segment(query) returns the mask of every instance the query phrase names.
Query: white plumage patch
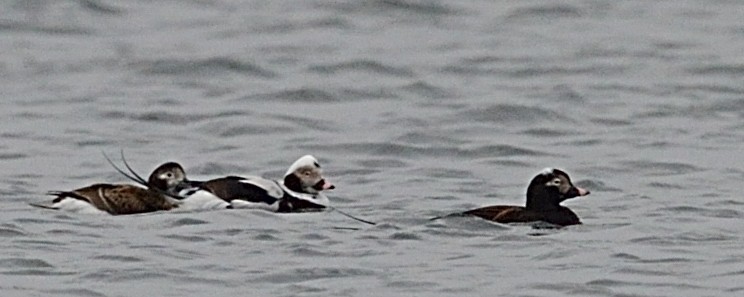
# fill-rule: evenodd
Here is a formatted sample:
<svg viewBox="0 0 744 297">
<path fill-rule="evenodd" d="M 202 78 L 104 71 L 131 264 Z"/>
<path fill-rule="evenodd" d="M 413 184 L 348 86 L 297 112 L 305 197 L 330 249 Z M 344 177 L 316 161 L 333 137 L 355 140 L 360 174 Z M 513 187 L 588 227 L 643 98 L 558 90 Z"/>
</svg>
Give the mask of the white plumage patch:
<svg viewBox="0 0 744 297">
<path fill-rule="evenodd" d="M 52 208 L 58 209 L 62 210 L 76 213 L 91 214 L 109 214 L 104 211 L 97 208 L 88 202 L 73 198 L 65 198 L 60 201 L 51 205 Z"/>
<path fill-rule="evenodd" d="M 224 209 L 229 205 L 229 203 L 209 192 L 204 190 L 199 190 L 189 195 L 183 199 L 174 201 L 179 205 L 177 210 L 184 210 L 188 211 L 193 210 L 201 210 Z"/>
<path fill-rule="evenodd" d="M 283 190 L 295 198 L 312 202 L 312 203 L 328 207 L 330 203 L 329 199 L 322 193 L 315 194 L 301 193 L 293 191 L 289 189 L 282 183 L 280 184 Z"/>
<path fill-rule="evenodd" d="M 549 167 L 545 168 L 539 173 L 542 175 L 548 175 L 553 173 L 554 169 Z"/>
<path fill-rule="evenodd" d="M 263 209 L 268 210 L 274 212 L 278 211 L 279 207 L 278 201 L 272 204 L 268 204 L 261 202 L 250 202 L 245 200 L 235 199 L 231 201 L 232 208 L 237 209 Z"/>
<path fill-rule="evenodd" d="M 314 156 L 310 155 L 306 155 L 301 157 L 292 164 L 289 168 L 285 174 L 285 177 L 291 174 L 301 167 L 309 166 L 311 167 L 315 167 L 318 163 L 317 159 Z"/>
</svg>

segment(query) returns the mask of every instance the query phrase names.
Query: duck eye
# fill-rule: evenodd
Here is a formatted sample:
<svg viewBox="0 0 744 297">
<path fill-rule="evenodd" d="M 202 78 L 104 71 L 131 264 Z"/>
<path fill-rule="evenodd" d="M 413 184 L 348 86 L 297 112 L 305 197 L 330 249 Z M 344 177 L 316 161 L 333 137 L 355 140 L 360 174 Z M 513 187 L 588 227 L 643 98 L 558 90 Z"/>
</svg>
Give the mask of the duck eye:
<svg viewBox="0 0 744 297">
<path fill-rule="evenodd" d="M 309 171 L 305 171 L 303 174 L 303 175 L 308 176 L 312 175 L 311 174 L 311 172 Z"/>
<path fill-rule="evenodd" d="M 556 178 L 547 183 L 548 186 L 560 186 L 561 184 L 561 180 L 558 178 Z"/>
</svg>

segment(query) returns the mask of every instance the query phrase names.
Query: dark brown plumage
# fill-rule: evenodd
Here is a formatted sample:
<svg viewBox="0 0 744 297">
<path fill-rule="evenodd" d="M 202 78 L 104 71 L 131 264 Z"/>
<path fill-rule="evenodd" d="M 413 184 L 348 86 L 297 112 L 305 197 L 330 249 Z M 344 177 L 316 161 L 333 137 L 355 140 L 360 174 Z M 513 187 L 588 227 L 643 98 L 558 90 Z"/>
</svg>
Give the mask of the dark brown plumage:
<svg viewBox="0 0 744 297">
<path fill-rule="evenodd" d="M 521 223 L 542 221 L 561 226 L 581 224 L 579 217 L 572 211 L 568 208 L 560 205 L 562 201 L 575 197 L 588 195 L 590 191 L 574 186 L 571 182 L 569 176 L 563 171 L 556 169 L 549 169 L 535 176 L 530 183 L 527 190 L 527 200 L 525 206 L 509 206 L 505 205 L 489 206 L 471 210 L 465 212 L 462 214 L 476 216 L 484 219 L 501 223 Z"/>
<path fill-rule="evenodd" d="M 62 203 L 63 199 L 77 199 L 88 203 L 98 209 L 113 215 L 121 215 L 152 212 L 162 210 L 169 210 L 175 207 L 169 200 L 165 198 L 161 192 L 130 185 L 96 184 L 70 191 L 49 192 L 50 195 L 58 196 L 51 202 L 54 204 Z"/>
<path fill-rule="evenodd" d="M 161 165 L 152 172 L 146 185 L 148 188 L 125 184 L 110 184 L 100 183 L 69 191 L 52 191 L 47 194 L 56 196 L 51 205 L 31 204 L 31 205 L 45 208 L 95 212 L 96 209 L 114 215 L 124 215 L 174 209 L 178 205 L 166 196 L 176 194 L 188 181 L 182 168 L 178 163 L 170 162 Z"/>
</svg>

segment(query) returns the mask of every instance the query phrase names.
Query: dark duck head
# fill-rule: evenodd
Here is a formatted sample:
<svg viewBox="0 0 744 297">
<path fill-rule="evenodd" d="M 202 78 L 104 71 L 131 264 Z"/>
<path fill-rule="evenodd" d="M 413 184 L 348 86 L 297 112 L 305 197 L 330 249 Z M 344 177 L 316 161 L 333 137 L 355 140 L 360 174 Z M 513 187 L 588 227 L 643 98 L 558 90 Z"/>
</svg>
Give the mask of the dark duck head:
<svg viewBox="0 0 744 297">
<path fill-rule="evenodd" d="M 197 185 L 196 182 L 189 181 L 183 168 L 181 165 L 175 162 L 167 162 L 157 167 L 150 175 L 147 183 L 149 187 L 159 190 L 172 195 L 177 195 L 182 189 L 191 188 Z"/>
<path fill-rule="evenodd" d="M 590 191 L 577 187 L 573 185 L 568 174 L 561 170 L 551 168 L 547 168 L 532 179 L 527 189 L 526 210 L 545 211 L 555 210 L 561 208 L 560 203 L 568 199 L 576 197 L 589 195 Z"/>
</svg>

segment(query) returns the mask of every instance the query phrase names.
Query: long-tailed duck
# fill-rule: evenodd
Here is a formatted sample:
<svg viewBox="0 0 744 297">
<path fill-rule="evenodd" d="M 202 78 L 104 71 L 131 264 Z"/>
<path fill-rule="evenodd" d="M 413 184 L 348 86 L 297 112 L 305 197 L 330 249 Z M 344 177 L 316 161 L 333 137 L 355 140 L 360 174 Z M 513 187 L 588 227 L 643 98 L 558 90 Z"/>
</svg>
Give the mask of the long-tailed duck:
<svg viewBox="0 0 744 297">
<path fill-rule="evenodd" d="M 547 168 L 533 178 L 527 189 L 525 206 L 516 206 L 500 205 L 484 207 L 467 211 L 460 214 L 476 216 L 484 219 L 501 223 L 521 223 L 541 221 L 560 226 L 581 224 L 579 217 L 570 209 L 559 204 L 563 201 L 575 197 L 590 195 L 590 191 L 574 186 L 567 173 L 558 169 Z"/>
<path fill-rule="evenodd" d="M 325 180 L 322 174 L 321 166 L 316 158 L 310 155 L 305 155 L 294 162 L 287 171 L 282 180 L 271 180 L 256 176 L 229 176 L 201 182 L 192 182 L 196 188 L 186 191 L 182 191 L 180 196 L 185 197 L 184 201 L 191 199 L 198 199 L 202 201 L 221 201 L 231 208 L 260 208 L 282 213 L 293 212 L 318 211 L 329 207 L 329 201 L 322 191 L 334 189 L 334 185 Z"/>
<path fill-rule="evenodd" d="M 175 192 L 182 187 L 185 180 L 185 175 L 181 166 L 173 162 L 169 162 L 159 166 L 153 171 L 144 187 L 125 184 L 109 184 L 101 183 L 69 191 L 49 191 L 49 195 L 56 196 L 49 205 L 31 203 L 31 205 L 44 208 L 65 210 L 74 212 L 89 213 L 108 213 L 114 215 L 120 215 L 142 213 L 164 210 L 169 210 L 178 206 L 168 197 L 170 193 Z"/>
</svg>

